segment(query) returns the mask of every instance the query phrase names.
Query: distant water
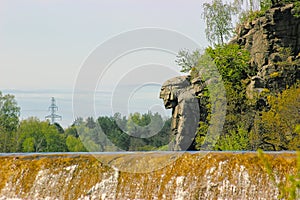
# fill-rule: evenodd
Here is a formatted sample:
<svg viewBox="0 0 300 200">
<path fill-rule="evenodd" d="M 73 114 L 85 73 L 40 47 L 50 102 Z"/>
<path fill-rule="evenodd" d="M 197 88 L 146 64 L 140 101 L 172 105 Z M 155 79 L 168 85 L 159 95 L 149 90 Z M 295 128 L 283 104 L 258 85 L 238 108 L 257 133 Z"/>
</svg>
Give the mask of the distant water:
<svg viewBox="0 0 300 200">
<path fill-rule="evenodd" d="M 14 95 L 16 99 L 18 104 L 21 108 L 21 114 L 20 118 L 25 119 L 29 117 L 34 116 L 38 117 L 40 120 L 44 120 L 46 115 L 49 115 L 48 107 L 50 106 L 51 97 L 55 97 L 56 103 L 59 110 L 56 112 L 63 117 L 62 121 L 58 121 L 63 127 L 67 127 L 71 125 L 74 121 L 73 112 L 73 89 L 58 90 L 52 89 L 45 90 L 2 90 L 3 94 L 10 94 Z M 99 116 L 113 116 L 114 112 L 119 112 L 125 115 L 125 113 L 132 113 L 136 112 L 145 113 L 153 108 L 153 105 L 157 105 L 161 107 L 164 113 L 159 113 L 163 115 L 171 116 L 170 110 L 164 110 L 162 100 L 158 98 L 160 90 L 160 86 L 156 85 L 152 86 L 148 86 L 139 90 L 129 99 L 117 99 L 121 103 L 118 105 L 125 105 L 126 102 L 126 107 L 123 106 L 112 109 L 112 97 L 113 93 L 111 90 L 105 91 L 99 91 L 95 92 L 95 113 L 86 114 L 95 118 Z M 124 92 L 126 92 L 126 88 L 124 85 Z M 89 116 L 81 116 L 85 118 Z"/>
<path fill-rule="evenodd" d="M 72 100 L 72 90 L 4 90 L 3 93 L 6 94 L 10 94 L 14 95 L 16 99 L 18 104 L 21 108 L 21 114 L 20 118 L 25 119 L 32 116 L 38 117 L 39 119 L 44 120 L 46 115 L 49 115 L 48 107 L 50 106 L 51 97 L 55 97 L 56 102 L 59 109 L 56 113 L 63 116 L 62 121 L 58 122 L 64 127 L 66 127 L 73 123 Z"/>
</svg>

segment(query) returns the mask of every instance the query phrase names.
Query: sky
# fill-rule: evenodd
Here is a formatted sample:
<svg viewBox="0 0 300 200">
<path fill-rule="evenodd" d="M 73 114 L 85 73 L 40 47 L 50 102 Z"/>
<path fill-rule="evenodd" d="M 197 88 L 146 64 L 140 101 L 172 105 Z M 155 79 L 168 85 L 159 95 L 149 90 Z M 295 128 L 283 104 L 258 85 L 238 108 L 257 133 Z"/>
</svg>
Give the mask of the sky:
<svg viewBox="0 0 300 200">
<path fill-rule="evenodd" d="M 65 127 L 71 124 L 76 116 L 74 112 L 87 116 L 111 115 L 115 112 L 124 112 L 124 114 L 134 112 L 143 112 L 153 109 L 171 115 L 162 108 L 162 101 L 158 99 L 160 87 L 164 81 L 174 76 L 181 75 L 179 67 L 175 64 L 176 52 L 181 49 L 193 47 L 192 42 L 203 48 L 208 45 L 205 35 L 205 24 L 201 17 L 203 0 L 165 0 L 161 1 L 155 0 L 32 0 L 19 1 L 15 0 L 0 0 L 0 90 L 5 94 L 9 93 L 14 95 L 21 109 L 21 120 L 31 116 L 36 116 L 43 120 L 45 116 L 49 114 L 48 109 L 51 97 L 55 97 L 59 110 L 57 114 L 63 115 L 63 119 L 60 123 Z M 86 99 L 74 93 L 87 89 L 91 95 L 85 95 Z M 88 105 L 92 104 L 93 111 L 80 104 L 73 106 L 74 98 L 83 104 Z M 92 61 L 97 68 L 88 67 Z M 83 75 L 86 69 L 87 74 Z M 158 69 L 163 69 L 161 73 Z M 80 82 L 82 78 L 85 82 Z M 87 87 L 83 87 L 86 82 Z"/>
</svg>

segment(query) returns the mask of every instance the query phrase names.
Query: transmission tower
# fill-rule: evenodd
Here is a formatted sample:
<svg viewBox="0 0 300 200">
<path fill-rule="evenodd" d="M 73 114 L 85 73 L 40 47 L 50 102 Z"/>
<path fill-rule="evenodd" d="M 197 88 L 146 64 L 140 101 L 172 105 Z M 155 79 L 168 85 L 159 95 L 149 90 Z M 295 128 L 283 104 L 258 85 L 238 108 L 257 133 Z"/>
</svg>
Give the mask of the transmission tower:
<svg viewBox="0 0 300 200">
<path fill-rule="evenodd" d="M 62 116 L 55 114 L 57 110 L 58 112 L 58 107 L 56 105 L 54 97 L 52 97 L 51 100 L 51 105 L 49 107 L 49 112 L 50 110 L 51 114 L 44 117 L 47 119 L 50 119 L 51 120 L 51 124 L 54 124 L 56 120 L 57 119 L 61 120 L 62 118 Z"/>
</svg>

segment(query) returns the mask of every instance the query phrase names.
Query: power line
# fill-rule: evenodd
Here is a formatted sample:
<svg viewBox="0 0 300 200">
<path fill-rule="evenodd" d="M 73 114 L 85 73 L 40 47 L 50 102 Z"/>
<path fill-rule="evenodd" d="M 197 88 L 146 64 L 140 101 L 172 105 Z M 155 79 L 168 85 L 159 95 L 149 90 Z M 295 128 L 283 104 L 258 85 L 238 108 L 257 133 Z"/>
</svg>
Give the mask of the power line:
<svg viewBox="0 0 300 200">
<path fill-rule="evenodd" d="M 54 124 L 56 120 L 57 119 L 62 120 L 62 116 L 55 114 L 58 109 L 57 105 L 56 105 L 54 97 L 52 97 L 51 100 L 51 105 L 49 107 L 49 112 L 50 110 L 51 114 L 44 117 L 47 119 L 50 119 L 51 120 L 51 124 Z"/>
</svg>

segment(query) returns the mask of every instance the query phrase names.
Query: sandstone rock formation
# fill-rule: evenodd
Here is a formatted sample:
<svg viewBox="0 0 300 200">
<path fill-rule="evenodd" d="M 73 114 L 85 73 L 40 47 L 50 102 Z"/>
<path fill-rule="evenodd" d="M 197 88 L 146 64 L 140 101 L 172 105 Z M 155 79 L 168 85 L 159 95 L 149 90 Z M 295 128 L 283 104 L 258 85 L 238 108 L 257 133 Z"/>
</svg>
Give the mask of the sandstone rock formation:
<svg viewBox="0 0 300 200">
<path fill-rule="evenodd" d="M 300 18 L 295 17 L 293 13 L 294 4 L 288 4 L 288 5 L 273 8 L 267 11 L 265 15 L 254 20 L 255 21 L 248 22 L 240 26 L 237 31 L 237 35 L 231 42 L 244 46 L 251 53 L 251 68 L 258 72 L 252 79 L 251 77 L 251 82 L 248 87 L 248 96 L 251 98 L 255 92 L 260 92 L 264 90 L 275 92 L 280 92 L 295 83 L 300 77 Z"/>
<path fill-rule="evenodd" d="M 172 150 L 187 150 L 192 144 L 197 130 L 200 117 L 200 113 L 199 100 L 196 96 L 197 90 L 199 90 L 192 85 L 189 76 L 179 76 L 181 77 L 176 77 L 169 80 L 164 83 L 161 89 L 160 98 L 163 99 L 165 107 L 168 109 L 172 109 L 172 122 L 171 129 L 175 137 L 175 139 L 169 148 Z"/>
<path fill-rule="evenodd" d="M 241 81 L 247 86 L 246 92 L 248 99 L 251 99 L 253 112 L 268 109 L 267 96 L 271 94 L 277 94 L 288 88 L 300 80 L 300 18 L 294 17 L 294 4 L 290 4 L 282 6 L 271 8 L 264 15 L 252 21 L 246 22 L 238 27 L 237 32 L 237 36 L 229 42 L 237 44 L 246 49 L 250 52 L 251 58 L 248 77 Z M 205 116 L 201 116 L 208 110 L 202 109 L 205 107 L 203 99 L 201 99 L 201 93 L 204 86 L 199 73 L 193 80 L 188 76 L 177 77 L 167 81 L 162 87 L 160 98 L 164 99 L 165 108 L 173 108 L 172 117 L 172 131 L 175 136 L 175 140 L 170 150 L 185 150 L 192 147 L 193 140 L 197 129 L 199 120 L 205 120 Z M 253 124 L 253 120 L 247 124 L 247 129 L 250 129 Z"/>
</svg>

